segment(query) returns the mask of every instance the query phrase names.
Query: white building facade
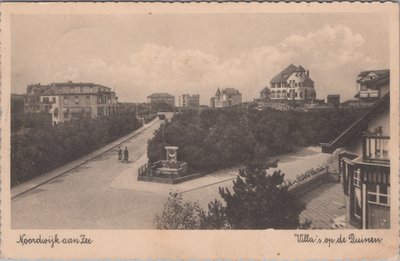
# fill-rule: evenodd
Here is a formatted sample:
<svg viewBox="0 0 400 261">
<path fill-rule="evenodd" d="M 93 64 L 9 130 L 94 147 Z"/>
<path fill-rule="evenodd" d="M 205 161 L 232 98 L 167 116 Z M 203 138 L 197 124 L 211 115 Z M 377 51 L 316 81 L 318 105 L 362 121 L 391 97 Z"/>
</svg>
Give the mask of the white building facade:
<svg viewBox="0 0 400 261">
<path fill-rule="evenodd" d="M 295 66 L 292 64 L 286 68 L 270 80 L 269 99 L 277 101 L 289 100 L 302 101 L 312 101 L 316 99 L 316 93 L 314 87 L 314 83 L 310 76 L 309 71 L 304 69 L 302 66 Z"/>
</svg>

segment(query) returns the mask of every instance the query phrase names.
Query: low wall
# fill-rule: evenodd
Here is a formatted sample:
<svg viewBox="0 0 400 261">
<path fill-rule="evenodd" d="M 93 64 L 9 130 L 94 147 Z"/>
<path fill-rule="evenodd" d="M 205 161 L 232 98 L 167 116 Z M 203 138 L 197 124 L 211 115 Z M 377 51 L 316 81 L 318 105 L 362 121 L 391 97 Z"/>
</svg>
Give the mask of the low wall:
<svg viewBox="0 0 400 261">
<path fill-rule="evenodd" d="M 138 176 L 137 180 L 140 181 L 154 182 L 159 183 L 172 184 L 176 184 L 180 183 L 193 179 L 198 178 L 202 176 L 200 173 L 197 173 L 193 174 L 181 177 L 174 178 L 160 177 L 141 176 Z"/>
<path fill-rule="evenodd" d="M 324 183 L 331 180 L 331 176 L 329 171 L 327 170 L 329 169 L 325 169 L 320 172 L 316 174 L 312 175 L 312 176 L 293 185 L 289 187 L 288 191 L 292 193 L 297 197 L 301 197 L 302 196 Z"/>
</svg>

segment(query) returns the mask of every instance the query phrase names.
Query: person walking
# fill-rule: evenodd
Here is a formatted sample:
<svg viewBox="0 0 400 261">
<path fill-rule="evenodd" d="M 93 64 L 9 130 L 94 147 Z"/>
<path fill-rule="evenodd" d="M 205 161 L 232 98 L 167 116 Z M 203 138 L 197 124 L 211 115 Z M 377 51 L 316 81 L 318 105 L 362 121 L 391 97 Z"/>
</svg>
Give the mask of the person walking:
<svg viewBox="0 0 400 261">
<path fill-rule="evenodd" d="M 129 157 L 129 153 L 127 147 L 125 147 L 124 152 L 124 161 L 127 162 L 128 162 Z"/>
<path fill-rule="evenodd" d="M 123 155 L 121 147 L 119 145 L 118 150 L 118 160 L 122 160 L 122 153 Z"/>
</svg>

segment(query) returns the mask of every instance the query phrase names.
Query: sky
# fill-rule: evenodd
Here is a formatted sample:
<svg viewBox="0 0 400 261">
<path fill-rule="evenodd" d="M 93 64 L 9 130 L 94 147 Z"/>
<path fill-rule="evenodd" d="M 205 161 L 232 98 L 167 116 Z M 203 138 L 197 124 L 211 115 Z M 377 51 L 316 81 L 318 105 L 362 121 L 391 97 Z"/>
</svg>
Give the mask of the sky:
<svg viewBox="0 0 400 261">
<path fill-rule="evenodd" d="M 379 13 L 300 13 L 274 14 L 256 13 L 252 14 L 194 14 L 70 15 L 13 15 L 11 22 L 11 88 L 13 93 L 25 93 L 27 84 L 71 81 L 76 82 L 91 82 L 114 88 L 121 102 L 145 102 L 147 96 L 155 92 L 167 92 L 176 96 L 184 94 L 200 94 L 200 103 L 208 105 L 217 88 L 233 87 L 239 89 L 243 96 L 243 101 L 251 101 L 259 96 L 260 91 L 269 84 L 270 79 L 290 64 L 301 65 L 310 72 L 319 99 L 326 99 L 327 94 L 340 94 L 342 101 L 352 98 L 356 92 L 356 77 L 360 71 L 389 68 L 389 33 L 388 18 Z"/>
</svg>

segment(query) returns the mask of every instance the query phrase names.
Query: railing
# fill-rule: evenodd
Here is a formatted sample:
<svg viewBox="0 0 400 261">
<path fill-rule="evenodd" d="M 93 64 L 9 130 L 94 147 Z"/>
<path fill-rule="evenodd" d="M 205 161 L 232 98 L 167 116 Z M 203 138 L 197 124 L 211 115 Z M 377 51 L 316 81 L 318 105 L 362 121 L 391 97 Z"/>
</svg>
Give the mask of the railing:
<svg viewBox="0 0 400 261">
<path fill-rule="evenodd" d="M 389 148 L 390 137 L 388 136 L 370 135 L 367 134 L 363 136 L 363 160 L 366 161 L 374 162 L 375 161 L 380 162 L 385 161 L 383 162 L 390 161 L 390 157 Z"/>
<path fill-rule="evenodd" d="M 142 176 L 146 175 L 149 170 L 149 164 L 147 163 L 142 166 L 138 168 L 138 176 Z"/>
</svg>

